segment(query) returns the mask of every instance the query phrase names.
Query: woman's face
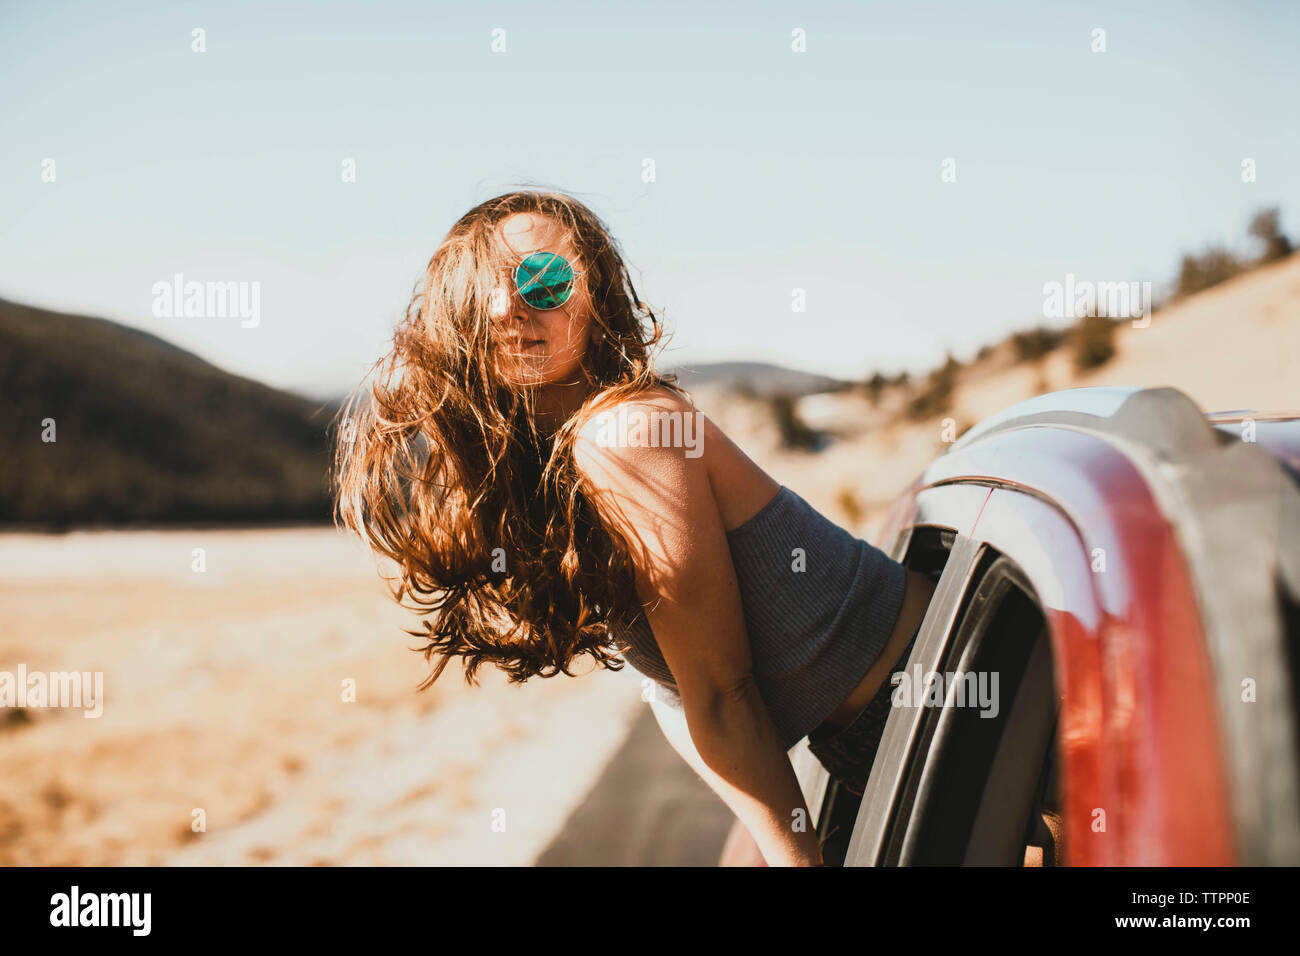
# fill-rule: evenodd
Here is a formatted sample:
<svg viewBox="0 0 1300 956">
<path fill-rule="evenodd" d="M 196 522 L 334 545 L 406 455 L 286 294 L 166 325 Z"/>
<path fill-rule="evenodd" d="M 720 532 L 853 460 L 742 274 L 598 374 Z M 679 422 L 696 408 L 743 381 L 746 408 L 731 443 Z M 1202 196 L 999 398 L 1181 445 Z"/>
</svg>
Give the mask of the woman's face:
<svg viewBox="0 0 1300 956">
<path fill-rule="evenodd" d="M 497 340 L 506 375 L 517 384 L 533 385 L 566 384 L 581 379 L 579 369 L 587 349 L 592 326 L 588 297 L 581 276 L 576 280 L 573 294 L 562 306 L 548 310 L 534 309 L 521 298 L 514 280 L 514 268 L 526 254 L 538 251 L 557 253 L 569 261 L 579 273 L 583 268 L 563 229 L 553 219 L 534 213 L 517 213 L 503 220 L 496 232 L 502 260 L 497 266 L 497 282 L 490 307 L 493 319 L 500 331 Z"/>
</svg>

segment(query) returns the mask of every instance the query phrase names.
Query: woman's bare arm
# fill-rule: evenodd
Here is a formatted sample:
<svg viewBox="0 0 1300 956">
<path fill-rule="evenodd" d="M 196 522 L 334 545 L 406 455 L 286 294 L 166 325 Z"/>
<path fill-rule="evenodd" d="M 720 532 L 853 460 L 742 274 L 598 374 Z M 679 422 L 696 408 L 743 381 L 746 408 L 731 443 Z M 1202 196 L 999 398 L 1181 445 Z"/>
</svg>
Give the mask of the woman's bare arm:
<svg viewBox="0 0 1300 956">
<path fill-rule="evenodd" d="M 704 763 L 695 749 L 682 710 L 664 702 L 661 695 L 655 694 L 649 701 L 650 708 L 665 738 L 686 763 L 697 773 L 737 816 L 720 856 L 719 866 L 764 866 L 766 862 L 751 834 L 739 817 L 738 808 L 740 804 L 736 788 L 721 778 Z"/>
<path fill-rule="evenodd" d="M 682 448 L 632 446 L 611 441 L 595 419 L 581 432 L 574 454 L 588 491 L 601 516 L 627 538 L 637 570 L 637 587 L 664 659 L 676 680 L 691 741 L 702 762 L 717 779 L 710 781 L 751 833 L 770 865 L 814 865 L 822 863 L 818 839 L 787 753 L 756 686 L 737 581 L 722 521 L 707 473 L 707 447 L 702 457 L 689 458 Z M 677 396 L 658 393 L 626 405 L 627 411 L 692 413 L 694 409 Z"/>
</svg>

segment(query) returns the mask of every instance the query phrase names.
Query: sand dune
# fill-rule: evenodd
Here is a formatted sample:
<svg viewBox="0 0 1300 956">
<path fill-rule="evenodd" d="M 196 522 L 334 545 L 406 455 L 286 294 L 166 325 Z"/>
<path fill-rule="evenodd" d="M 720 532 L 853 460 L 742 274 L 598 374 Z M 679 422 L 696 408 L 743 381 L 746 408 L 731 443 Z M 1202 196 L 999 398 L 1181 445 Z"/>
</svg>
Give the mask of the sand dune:
<svg viewBox="0 0 1300 956">
<path fill-rule="evenodd" d="M 1000 354 L 962 370 L 949 412 L 922 422 L 905 421 L 899 410 L 906 396 L 889 394 L 878 408 L 858 392 L 810 396 L 799 407 L 836 426 L 840 438 L 820 454 L 792 452 L 780 449 L 775 428 L 760 402 L 704 389 L 697 396 L 700 406 L 772 474 L 841 522 L 870 537 L 898 492 L 949 446 L 943 420 L 953 418 L 959 431 L 1013 403 L 1051 390 L 1100 385 L 1172 386 L 1184 391 L 1206 411 L 1248 408 L 1267 410 L 1300 408 L 1300 254 L 1246 274 L 1155 313 L 1146 328 L 1118 327 L 1115 359 L 1085 374 L 1074 371 L 1068 348 L 1059 348 L 1041 361 L 1014 364 Z M 843 505 L 845 495 L 855 498 L 864 513 L 857 521 Z"/>
<path fill-rule="evenodd" d="M 425 666 L 401 630 L 416 619 L 395 606 L 358 543 L 328 529 L 255 531 L 97 532 L 62 536 L 0 535 L 0 669 L 103 671 L 104 714 L 91 720 L 72 710 L 40 709 L 9 713 L 0 730 L 10 772 L 0 777 L 0 864 L 95 865 L 179 863 L 406 864 L 527 864 L 535 858 L 594 780 L 642 707 L 638 683 L 630 673 L 535 681 L 513 688 L 494 672 L 476 690 L 451 671 L 430 692 L 414 693 Z M 192 571 L 194 548 L 204 549 L 206 571 Z M 355 681 L 356 702 L 342 701 L 343 681 Z M 191 828 L 196 808 L 205 814 L 206 833 Z"/>
</svg>

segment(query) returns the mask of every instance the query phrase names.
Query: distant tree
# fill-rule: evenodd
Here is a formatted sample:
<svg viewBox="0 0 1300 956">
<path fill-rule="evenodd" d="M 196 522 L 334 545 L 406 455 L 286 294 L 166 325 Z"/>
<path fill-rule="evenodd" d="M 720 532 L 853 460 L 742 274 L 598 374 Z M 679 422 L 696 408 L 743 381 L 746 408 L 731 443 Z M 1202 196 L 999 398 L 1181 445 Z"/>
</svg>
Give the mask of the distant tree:
<svg viewBox="0 0 1300 956">
<path fill-rule="evenodd" d="M 865 391 L 873 407 L 878 405 L 881 395 L 888 381 L 884 375 L 877 370 L 865 383 Z"/>
<path fill-rule="evenodd" d="M 1075 368 L 1081 372 L 1104 365 L 1116 354 L 1114 339 L 1115 320 L 1094 313 L 1081 318 L 1071 330 L 1072 349 Z"/>
<path fill-rule="evenodd" d="M 1288 237 L 1280 231 L 1280 213 L 1277 207 L 1257 211 L 1251 222 L 1247 233 L 1252 237 L 1259 240 L 1264 245 L 1261 254 L 1257 260 L 1258 265 L 1284 258 L 1291 254 L 1293 247 Z"/>
<path fill-rule="evenodd" d="M 1242 272 L 1244 268 L 1243 263 L 1229 250 L 1221 246 L 1212 246 L 1199 255 L 1185 255 L 1182 260 L 1176 290 L 1176 296 L 1181 297 L 1205 290 L 1234 277 Z"/>
<path fill-rule="evenodd" d="M 779 432 L 781 443 L 786 448 L 802 450 L 816 450 L 820 445 L 820 435 L 806 424 L 798 415 L 795 396 L 788 392 L 780 392 L 770 397 L 770 406 Z"/>
<path fill-rule="evenodd" d="M 1062 343 L 1066 334 L 1063 330 L 1041 326 L 1012 333 L 1012 343 L 1018 361 L 1033 361 L 1053 351 Z"/>
<path fill-rule="evenodd" d="M 962 365 L 950 354 L 944 363 L 930 373 L 922 390 L 913 398 L 908 407 L 908 415 L 914 420 L 923 420 L 948 411 L 951 406 L 951 400 L 957 381 L 957 375 Z"/>
</svg>

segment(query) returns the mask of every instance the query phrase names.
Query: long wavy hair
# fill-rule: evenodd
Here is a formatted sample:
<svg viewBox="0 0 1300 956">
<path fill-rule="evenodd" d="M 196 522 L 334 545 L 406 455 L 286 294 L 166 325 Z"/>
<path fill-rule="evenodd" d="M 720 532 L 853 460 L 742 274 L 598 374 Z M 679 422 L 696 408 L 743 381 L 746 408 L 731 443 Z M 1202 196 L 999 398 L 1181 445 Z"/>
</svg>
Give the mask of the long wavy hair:
<svg viewBox="0 0 1300 956">
<path fill-rule="evenodd" d="M 662 386 L 681 392 L 673 377 L 656 373 L 651 352 L 662 339 L 662 323 L 637 295 L 620 250 L 604 223 L 586 205 L 560 192 L 524 190 L 508 192 L 473 207 L 456 222 L 432 256 L 394 333 L 391 352 L 379 359 L 339 413 L 335 431 L 335 520 L 397 565 L 398 574 L 388 579 L 396 600 L 424 617 L 422 628 L 406 632 L 427 641 L 419 650 L 432 667 L 419 689 L 433 685 L 452 658 L 462 658 L 467 682 L 485 662 L 499 666 L 513 682 L 572 673 L 573 663 L 586 654 L 607 669 L 621 668 L 619 632 L 640 612 L 627 541 L 601 521 L 582 487 L 572 454 L 579 423 L 593 406 Z M 582 407 L 554 433 L 537 425 L 534 387 L 516 384 L 503 368 L 490 306 L 501 255 L 497 226 L 521 211 L 547 217 L 563 226 L 583 267 L 574 296 L 592 317 L 592 335 L 579 373 L 590 391 Z"/>
</svg>

